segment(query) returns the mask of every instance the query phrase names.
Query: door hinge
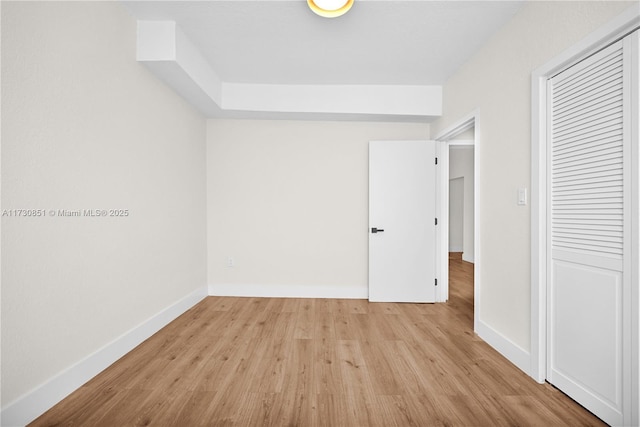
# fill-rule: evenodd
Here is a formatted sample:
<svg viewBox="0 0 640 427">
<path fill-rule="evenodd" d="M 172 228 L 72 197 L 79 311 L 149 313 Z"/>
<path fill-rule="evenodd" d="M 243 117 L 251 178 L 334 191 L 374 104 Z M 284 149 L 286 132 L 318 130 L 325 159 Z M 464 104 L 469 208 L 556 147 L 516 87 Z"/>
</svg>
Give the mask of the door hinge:
<svg viewBox="0 0 640 427">
<path fill-rule="evenodd" d="M 435 282 L 435 286 L 438 286 L 438 281 L 436 277 Z"/>
<path fill-rule="evenodd" d="M 435 218 L 435 225 L 438 225 L 438 220 L 439 219 Z"/>
<path fill-rule="evenodd" d="M 438 163 L 438 159 L 436 156 L 435 161 L 436 166 Z"/>
</svg>

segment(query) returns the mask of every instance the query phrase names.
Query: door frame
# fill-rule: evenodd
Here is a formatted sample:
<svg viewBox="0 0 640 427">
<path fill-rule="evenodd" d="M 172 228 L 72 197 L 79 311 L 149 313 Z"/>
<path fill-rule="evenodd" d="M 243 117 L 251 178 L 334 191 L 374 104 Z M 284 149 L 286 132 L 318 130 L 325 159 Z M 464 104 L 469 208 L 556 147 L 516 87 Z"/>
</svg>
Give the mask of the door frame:
<svg viewBox="0 0 640 427">
<path fill-rule="evenodd" d="M 581 41 L 537 69 L 532 74 L 531 113 L 531 324 L 530 375 L 541 384 L 546 380 L 547 352 L 547 265 L 547 200 L 548 194 L 547 179 L 547 80 L 558 73 L 628 34 L 640 25 L 640 12 L 635 5 Z M 635 191 L 627 191 L 625 196 L 631 194 L 631 221 L 630 225 L 632 238 L 625 250 L 629 248 L 624 267 L 632 286 L 630 306 L 631 330 L 626 333 L 631 345 L 631 380 L 629 396 L 624 396 L 625 416 L 625 424 L 638 425 L 640 400 L 639 386 L 640 372 L 640 317 L 639 313 L 640 297 L 638 287 L 640 253 L 639 246 L 639 198 L 637 194 L 640 187 L 638 176 L 638 168 L 640 164 L 639 148 L 631 144 L 631 183 L 636 186 Z M 638 120 L 632 120 L 632 141 L 638 141 Z M 639 61 L 637 57 L 632 59 L 637 67 Z M 638 106 L 638 98 L 631 102 Z M 637 95 L 637 87 L 632 92 Z M 637 116 L 638 111 L 632 113 Z"/>
<path fill-rule="evenodd" d="M 438 134 L 435 139 L 437 143 L 437 152 L 440 166 L 437 170 L 438 178 L 439 205 L 436 206 L 440 225 L 438 232 L 439 239 L 438 248 L 439 257 L 437 269 L 440 273 L 442 285 L 438 287 L 439 297 L 441 302 L 447 301 L 449 294 L 448 268 L 449 234 L 449 208 L 448 204 L 449 196 L 449 149 L 450 141 L 454 140 L 460 134 L 473 127 L 474 131 L 474 138 L 473 142 L 474 150 L 474 256 L 474 330 L 477 334 L 478 328 L 481 302 L 480 293 L 481 286 L 480 273 L 481 263 L 480 246 L 480 212 L 479 208 L 480 192 L 479 186 L 480 168 L 479 164 L 480 138 L 480 127 L 479 112 L 475 110 Z"/>
</svg>

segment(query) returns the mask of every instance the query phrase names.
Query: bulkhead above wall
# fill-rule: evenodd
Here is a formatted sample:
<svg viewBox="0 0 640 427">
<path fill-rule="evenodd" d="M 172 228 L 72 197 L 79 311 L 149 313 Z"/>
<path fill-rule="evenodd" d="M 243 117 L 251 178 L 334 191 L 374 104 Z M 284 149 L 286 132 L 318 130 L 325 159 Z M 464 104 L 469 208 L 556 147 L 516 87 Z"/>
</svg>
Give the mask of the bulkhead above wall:
<svg viewBox="0 0 640 427">
<path fill-rule="evenodd" d="M 138 22 L 137 59 L 208 117 L 231 118 L 429 122 L 442 115 L 442 84 L 480 48 L 482 44 L 520 9 L 522 2 L 457 2 L 416 0 L 411 2 L 356 0 L 348 14 L 328 20 L 315 14 L 300 0 L 268 1 L 172 1 L 122 1 Z"/>
</svg>

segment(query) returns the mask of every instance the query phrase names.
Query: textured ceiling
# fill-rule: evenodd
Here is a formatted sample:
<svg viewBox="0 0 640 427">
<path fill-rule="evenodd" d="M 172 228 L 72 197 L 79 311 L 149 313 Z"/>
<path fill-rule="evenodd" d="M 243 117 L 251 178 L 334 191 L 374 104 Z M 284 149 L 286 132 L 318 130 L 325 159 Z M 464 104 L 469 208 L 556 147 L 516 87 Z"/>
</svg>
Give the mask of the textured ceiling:
<svg viewBox="0 0 640 427">
<path fill-rule="evenodd" d="M 144 20 L 174 20 L 207 60 L 223 82 L 241 83 L 335 85 L 441 85 L 485 43 L 489 37 L 510 19 L 522 5 L 522 1 L 402 1 L 356 0 L 349 14 L 333 19 L 322 18 L 309 11 L 305 0 L 261 1 L 188 1 L 154 1 L 124 2 L 134 17 Z"/>
</svg>

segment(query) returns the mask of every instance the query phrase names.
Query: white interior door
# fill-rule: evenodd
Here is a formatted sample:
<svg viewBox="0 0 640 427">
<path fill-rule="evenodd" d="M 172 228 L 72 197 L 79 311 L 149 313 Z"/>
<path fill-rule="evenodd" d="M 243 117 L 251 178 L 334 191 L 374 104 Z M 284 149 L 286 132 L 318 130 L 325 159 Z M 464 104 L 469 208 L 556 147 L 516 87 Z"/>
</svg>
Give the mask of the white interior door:
<svg viewBox="0 0 640 427">
<path fill-rule="evenodd" d="M 435 208 L 436 194 L 435 141 L 371 141 L 369 148 L 369 300 L 391 302 L 435 302 L 436 295 L 435 274 L 436 257 Z"/>
<path fill-rule="evenodd" d="M 629 77 L 625 61 L 625 41 L 619 41 L 550 79 L 548 83 L 550 159 L 548 253 L 547 304 L 547 380 L 611 425 L 623 425 L 630 385 L 630 284 L 628 266 L 628 251 L 630 194 L 628 89 Z"/>
</svg>

